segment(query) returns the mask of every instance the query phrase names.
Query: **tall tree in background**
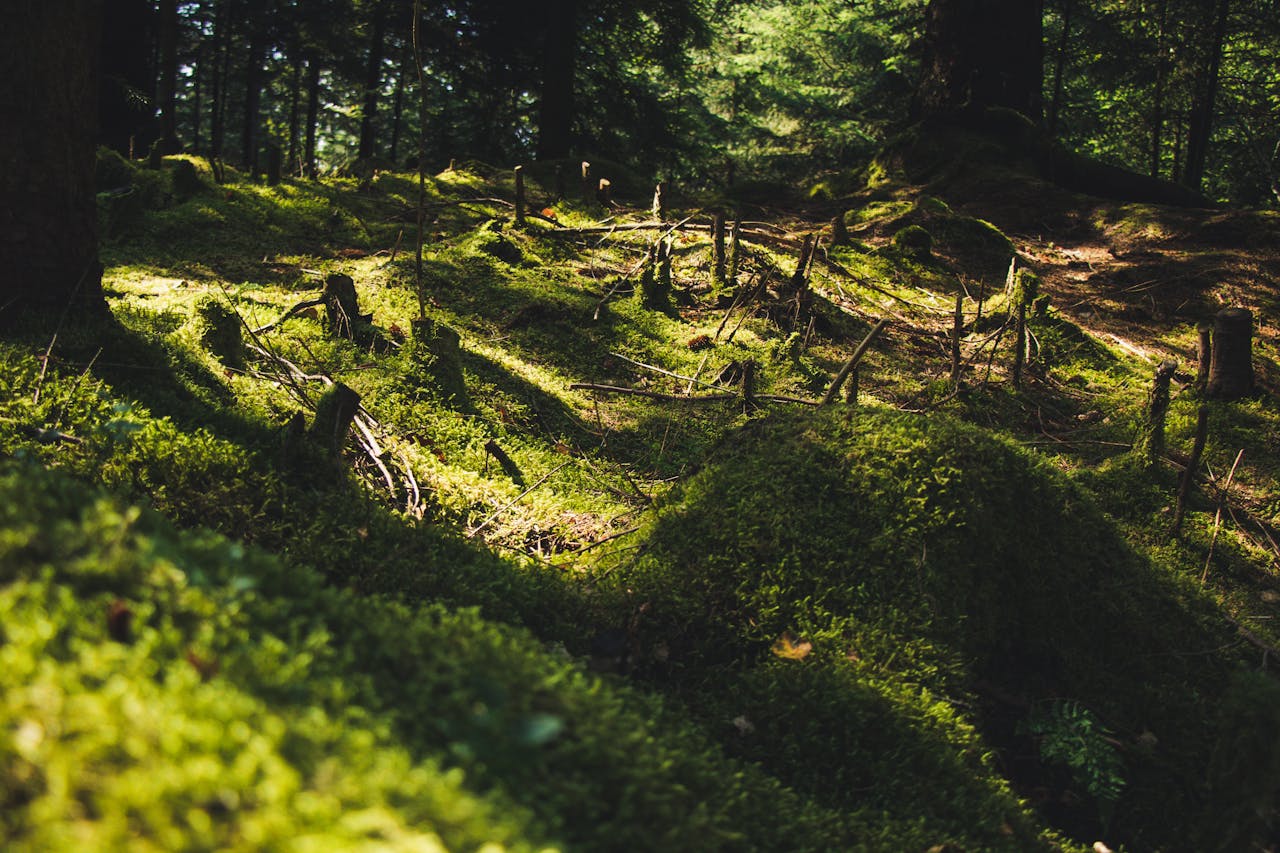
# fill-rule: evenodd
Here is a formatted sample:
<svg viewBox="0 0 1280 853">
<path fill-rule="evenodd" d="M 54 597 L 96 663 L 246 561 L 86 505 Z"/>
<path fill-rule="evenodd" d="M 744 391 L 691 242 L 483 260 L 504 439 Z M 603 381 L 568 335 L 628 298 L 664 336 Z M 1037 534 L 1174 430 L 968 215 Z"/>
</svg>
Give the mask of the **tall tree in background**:
<svg viewBox="0 0 1280 853">
<path fill-rule="evenodd" d="M 1182 178 L 1186 186 L 1198 191 L 1203 183 L 1215 115 L 1224 45 L 1226 41 L 1231 0 L 1216 0 L 1207 12 L 1203 32 L 1204 38 L 1201 44 L 1201 55 L 1197 76 L 1193 90 L 1188 122 L 1185 170 Z"/>
<path fill-rule="evenodd" d="M 1043 7 L 1037 0 L 931 0 L 927 11 L 925 72 L 918 93 L 918 109 L 924 114 L 946 112 L 968 104 L 1015 109 L 1037 123 L 1042 119 Z"/>
<path fill-rule="evenodd" d="M 0 39 L 0 111 L 7 123 L 0 135 L 0 271 L 0 323 L 10 323 L 25 309 L 104 309 L 98 253 L 94 173 L 97 113 L 101 4 L 96 0 L 9 0 Z"/>
<path fill-rule="evenodd" d="M 541 76 L 541 94 L 538 118 L 538 133 L 536 153 L 539 159 L 563 158 L 569 156 L 572 138 L 574 85 L 577 44 L 577 0 L 549 0 L 545 5 L 547 23 L 543 41 Z"/>
<path fill-rule="evenodd" d="M 99 79 L 100 142 L 127 156 L 133 152 L 144 153 L 151 139 L 155 69 L 153 61 L 155 34 L 155 14 L 151 3 L 146 0 L 113 0 L 110 14 L 105 16 L 101 28 L 101 75 Z M 4 26 L 10 36 L 19 37 L 22 31 L 6 17 Z"/>
<path fill-rule="evenodd" d="M 369 5 L 369 41 L 363 91 L 359 144 L 357 156 L 362 159 L 376 156 L 377 136 L 376 114 L 382 86 L 382 76 L 388 12 L 387 0 L 374 0 Z"/>
<path fill-rule="evenodd" d="M 178 62 L 177 58 L 179 23 L 177 0 L 161 0 L 158 4 L 158 82 L 156 98 L 160 122 L 159 135 L 164 153 L 174 154 L 182 150 L 177 131 L 177 113 L 176 90 Z"/>
</svg>

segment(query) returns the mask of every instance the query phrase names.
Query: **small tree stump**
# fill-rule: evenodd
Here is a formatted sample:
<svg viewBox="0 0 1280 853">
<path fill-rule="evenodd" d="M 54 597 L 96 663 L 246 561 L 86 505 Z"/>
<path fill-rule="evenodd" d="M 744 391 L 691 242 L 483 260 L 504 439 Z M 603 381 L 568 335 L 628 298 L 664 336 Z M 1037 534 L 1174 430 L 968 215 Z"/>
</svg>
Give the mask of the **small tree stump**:
<svg viewBox="0 0 1280 853">
<path fill-rule="evenodd" d="M 267 184 L 271 186 L 279 185 L 282 175 L 282 152 L 279 145 L 272 143 L 267 146 Z"/>
<path fill-rule="evenodd" d="M 832 233 L 830 245 L 833 247 L 847 245 L 849 241 L 848 233 L 845 221 L 845 215 L 843 211 L 834 217 L 832 221 Z"/>
<path fill-rule="evenodd" d="M 1149 393 L 1146 411 L 1133 447 L 1133 452 L 1143 465 L 1154 466 L 1165 452 L 1165 422 L 1170 400 L 1170 383 L 1177 366 L 1177 361 L 1168 360 L 1161 363 L 1155 370 L 1152 387 Z"/>
<path fill-rule="evenodd" d="M 597 184 L 596 195 L 596 201 L 601 205 L 605 207 L 611 207 L 613 204 L 611 180 L 604 178 L 600 178 Z"/>
<path fill-rule="evenodd" d="M 718 211 L 714 213 L 712 227 L 712 286 L 714 290 L 722 289 L 726 282 L 725 219 L 723 212 Z"/>
<path fill-rule="evenodd" d="M 664 200 L 664 182 L 658 182 L 655 187 L 652 203 L 651 210 L 653 217 L 659 221 L 664 221 L 666 211 Z"/>
<path fill-rule="evenodd" d="M 317 408 L 310 432 L 313 438 L 334 456 L 339 455 L 346 443 L 347 437 L 359 405 L 361 395 L 342 383 L 335 383 L 326 390 L 317 403 Z"/>
<path fill-rule="evenodd" d="M 424 318 L 412 320 L 412 340 L 407 348 L 407 354 L 416 366 L 420 368 L 446 401 L 462 409 L 470 405 L 461 363 L 460 339 L 458 333 L 448 326 Z"/>
<path fill-rule="evenodd" d="M 1195 383 L 1197 389 L 1204 390 L 1208 382 L 1212 352 L 1212 335 L 1213 325 L 1207 322 L 1201 322 L 1197 328 L 1198 337 L 1197 342 L 1197 373 Z"/>
<path fill-rule="evenodd" d="M 735 213 L 735 217 L 730 232 L 727 278 L 727 283 L 732 290 L 736 291 L 739 284 L 739 275 L 741 264 L 741 249 L 740 244 L 741 216 Z"/>
<path fill-rule="evenodd" d="M 363 315 L 359 312 L 358 299 L 354 281 L 350 276 L 336 272 L 327 277 L 322 295 L 326 310 L 327 325 L 333 335 L 352 340 L 356 339 L 357 324 L 370 322 L 373 314 Z"/>
<path fill-rule="evenodd" d="M 523 166 L 517 166 L 514 168 L 515 190 L 515 224 L 518 226 L 525 226 L 525 191 L 523 171 Z"/>
<path fill-rule="evenodd" d="M 1212 356 L 1207 388 L 1208 397 L 1224 400 L 1240 399 L 1252 393 L 1254 386 L 1252 362 L 1252 314 L 1247 308 L 1226 308 L 1216 314 L 1212 336 Z"/>
<path fill-rule="evenodd" d="M 226 366 L 235 369 L 242 368 L 245 363 L 245 351 L 242 334 L 242 323 L 237 313 L 219 300 L 210 297 L 201 301 L 196 307 L 196 315 L 199 326 L 201 344 Z"/>
<path fill-rule="evenodd" d="M 597 187 L 592 179 L 590 162 L 583 160 L 580 167 L 582 196 L 584 201 L 591 202 L 594 198 Z"/>
</svg>

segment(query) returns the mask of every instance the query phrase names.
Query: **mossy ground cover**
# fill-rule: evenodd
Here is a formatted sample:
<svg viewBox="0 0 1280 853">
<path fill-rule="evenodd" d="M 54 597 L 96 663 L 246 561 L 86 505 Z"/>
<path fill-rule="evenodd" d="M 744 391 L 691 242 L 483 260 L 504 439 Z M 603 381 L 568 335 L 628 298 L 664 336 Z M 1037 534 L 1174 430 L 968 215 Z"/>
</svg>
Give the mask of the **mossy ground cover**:
<svg viewBox="0 0 1280 853">
<path fill-rule="evenodd" d="M 647 214 L 562 200 L 532 183 L 533 207 L 556 221 L 510 222 L 510 174 L 470 163 L 428 179 L 423 302 L 413 288 L 417 181 L 406 174 L 261 186 L 235 176 L 215 185 L 201 160 L 143 173 L 121 163 L 139 204 L 117 210 L 104 251 L 114 322 L 28 331 L 5 342 L 0 437 L 11 494 L 28 483 L 34 509 L 12 500 L 6 586 L 20 623 L 46 626 L 0 645 L 14 659 L 54 649 L 41 691 L 95 707 L 103 735 L 74 745 L 51 734 L 63 720 L 11 704 L 5 802 L 27 803 L 5 827 L 35 846 L 77 832 L 102 847 L 128 834 L 160 847 L 257 845 L 253 839 L 315 839 L 315 845 L 604 849 L 1023 849 L 1058 846 L 1050 824 L 1088 844 L 1099 837 L 1176 846 L 1178 837 L 1265 838 L 1274 815 L 1267 735 L 1224 737 L 1239 719 L 1266 725 L 1269 682 L 1238 681 L 1234 668 L 1257 657 L 1221 612 L 1273 645 L 1278 602 L 1270 529 L 1277 516 L 1273 399 L 1213 405 L 1208 463 L 1217 476 L 1246 447 L 1227 505 L 1242 516 L 1215 525 L 1214 491 L 1196 491 L 1182 538 L 1164 536 L 1176 470 L 1131 465 L 1126 454 L 1150 372 L 1140 355 L 1188 342 L 1089 334 L 1060 294 L 1043 246 L 1019 245 L 1020 262 L 1050 273 L 1048 309 L 1033 314 L 1023 384 L 1010 382 L 1009 304 L 1001 289 L 1009 238 L 941 201 L 914 194 L 848 216 L 872 244 L 820 252 L 811 265 L 812 322 L 800 322 L 787 288 L 807 221 L 749 222 L 739 282 L 768 282 L 753 310 L 732 307 L 733 291 L 714 283 L 706 228 L 672 230 L 673 302 L 655 311 L 634 294 L 654 231 L 626 230 Z M 378 433 L 379 461 L 351 446 L 337 458 L 292 431 L 331 381 L 355 388 Z M 810 418 L 796 402 L 743 413 L 741 365 L 756 363 L 756 392 L 814 400 L 876 318 L 893 318 L 860 368 L 860 406 Z M 323 305 L 279 319 L 336 273 L 350 274 L 371 324 L 351 341 L 332 334 Z M 117 748 L 140 702 L 190 738 Z M 248 330 L 243 364 L 210 353 L 212 321 L 232 312 Z M 1198 396 L 1176 394 L 1168 422 L 1172 460 L 1189 442 Z M 949 381 L 948 337 L 955 294 L 965 294 L 961 385 Z M 578 382 L 662 395 L 725 394 L 732 399 L 704 404 L 570 389 Z M 414 474 L 423 499 L 406 511 L 406 484 L 385 484 L 376 462 Z M 893 236 L 912 224 L 929 231 L 930 253 L 893 249 Z M 25 788 L 43 765 L 91 782 Z M 129 781 L 150 770 L 174 781 L 148 800 Z M 92 676 L 102 654 L 120 671 L 112 695 Z M 1253 764 L 1234 789 L 1224 768 L 1247 751 Z M 132 615 L 133 636 L 113 637 L 116 602 Z M 261 760 L 255 777 L 231 759 L 247 745 Z M 243 725 L 263 735 L 250 743 L 214 737 Z M 352 755 L 344 776 L 323 763 Z"/>
</svg>

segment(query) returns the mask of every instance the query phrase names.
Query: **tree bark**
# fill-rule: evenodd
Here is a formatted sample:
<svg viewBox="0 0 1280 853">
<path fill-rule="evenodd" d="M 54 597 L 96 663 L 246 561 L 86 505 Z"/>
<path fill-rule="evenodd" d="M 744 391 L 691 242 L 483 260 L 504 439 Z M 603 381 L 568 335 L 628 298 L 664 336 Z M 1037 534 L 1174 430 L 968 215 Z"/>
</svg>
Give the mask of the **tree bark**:
<svg viewBox="0 0 1280 853">
<path fill-rule="evenodd" d="M 211 159 L 220 159 L 223 155 L 225 136 L 226 86 L 230 57 L 231 23 L 227 0 L 220 0 L 215 14 L 213 60 L 213 79 L 211 93 L 211 120 L 209 152 Z"/>
<path fill-rule="evenodd" d="M 358 158 L 363 159 L 373 157 L 376 152 L 376 111 L 382 83 L 382 68 L 386 26 L 386 2 L 379 0 L 372 5 L 370 25 L 370 38 L 363 96 L 358 154 Z"/>
<path fill-rule="evenodd" d="M 246 69 L 241 161 L 244 168 L 252 176 L 256 176 L 259 170 L 259 151 L 260 99 L 265 77 L 264 66 L 267 45 L 260 20 L 252 23 L 253 30 L 251 34 Z"/>
<path fill-rule="evenodd" d="M 12 0 L 6 8 L 5 25 L 0 31 L 0 113 L 5 117 L 5 130 L 0 135 L 0 307 L 0 324 L 10 324 L 28 310 L 87 312 L 105 310 L 97 248 L 97 212 L 94 180 L 100 34 L 102 7 L 99 0 Z"/>
<path fill-rule="evenodd" d="M 964 106 L 1001 107 L 1015 110 L 1039 123 L 1043 112 L 1042 81 L 1043 77 L 1042 4 L 1031 0 L 930 0 L 927 12 L 925 74 L 917 91 L 916 110 L 923 115 L 949 112 Z"/>
<path fill-rule="evenodd" d="M 307 106 L 305 124 L 305 139 L 303 159 L 303 170 L 306 177 L 313 178 L 317 176 L 316 143 L 320 94 L 320 67 L 315 57 L 307 59 Z"/>
<path fill-rule="evenodd" d="M 157 92 L 157 106 L 159 110 L 161 151 L 166 154 L 175 154 L 181 152 L 181 144 L 177 133 L 176 96 L 178 23 L 177 0 L 160 0 L 158 5 L 159 17 L 159 70 Z"/>
<path fill-rule="evenodd" d="M 1062 27 L 1056 51 L 1053 80 L 1052 95 L 1047 116 L 1047 132 L 1051 138 L 1056 138 L 1061 111 L 1065 82 L 1065 66 L 1068 47 L 1070 43 L 1070 32 L 1075 4 L 1075 0 L 1063 0 Z"/>
<path fill-rule="evenodd" d="M 1252 362 L 1252 313 L 1246 308 L 1226 308 L 1217 313 L 1213 329 L 1211 363 L 1207 391 L 1209 397 L 1226 400 L 1239 399 L 1252 393 L 1254 385 Z"/>
<path fill-rule="evenodd" d="M 547 0 L 547 23 L 544 37 L 541 97 L 538 120 L 538 136 L 536 155 L 538 159 L 552 159 L 569 157 L 572 135 L 575 70 L 577 42 L 577 0 Z"/>
<path fill-rule="evenodd" d="M 1210 34 L 1194 90 L 1188 120 L 1185 169 L 1183 179 L 1186 186 L 1196 191 L 1200 190 L 1206 168 L 1209 145 L 1213 127 L 1223 49 L 1225 42 L 1230 9 L 1230 0 L 1217 0 Z"/>
</svg>

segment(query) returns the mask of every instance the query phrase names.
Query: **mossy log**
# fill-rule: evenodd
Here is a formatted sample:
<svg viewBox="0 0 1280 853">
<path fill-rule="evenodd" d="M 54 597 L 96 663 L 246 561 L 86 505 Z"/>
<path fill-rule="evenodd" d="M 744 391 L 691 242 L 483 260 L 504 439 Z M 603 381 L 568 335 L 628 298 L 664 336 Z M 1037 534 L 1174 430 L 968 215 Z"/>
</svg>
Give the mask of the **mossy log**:
<svg viewBox="0 0 1280 853">
<path fill-rule="evenodd" d="M 1212 336 L 1212 354 L 1207 389 L 1208 397 L 1224 400 L 1236 400 L 1253 393 L 1254 383 L 1252 360 L 1252 314 L 1247 308 L 1225 308 L 1216 314 Z"/>
</svg>

